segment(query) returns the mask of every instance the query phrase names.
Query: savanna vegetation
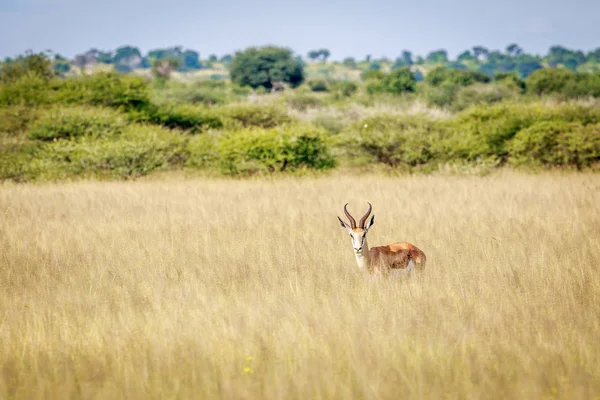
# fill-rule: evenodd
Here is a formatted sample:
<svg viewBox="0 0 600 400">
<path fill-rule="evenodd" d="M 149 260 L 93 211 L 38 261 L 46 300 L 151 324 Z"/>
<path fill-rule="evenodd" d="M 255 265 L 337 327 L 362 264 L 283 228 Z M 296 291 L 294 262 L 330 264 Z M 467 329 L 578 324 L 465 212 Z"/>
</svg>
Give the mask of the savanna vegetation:
<svg viewBox="0 0 600 400">
<path fill-rule="evenodd" d="M 353 398 L 593 399 L 600 396 L 600 268 L 600 179 L 596 173 L 519 175 L 502 171 L 485 177 L 448 176 L 386 177 L 376 175 L 241 181 L 214 179 L 173 179 L 160 181 L 21 185 L 0 186 L 0 397 L 10 399 L 85 398 L 137 399 L 160 398 L 326 399 Z M 358 273 L 348 236 L 336 220 L 346 202 L 355 215 L 366 209 L 366 201 L 372 202 L 377 219 L 368 236 L 371 246 L 405 239 L 419 246 L 429 257 L 423 281 L 392 281 L 370 284 Z"/>
<path fill-rule="evenodd" d="M 3 64 L 0 73 L 0 179 L 13 181 L 60 180 L 81 177 L 110 178 L 131 178 L 167 169 L 207 175 L 242 175 L 296 173 L 344 168 L 406 172 L 429 172 L 444 169 L 485 173 L 496 167 L 596 169 L 600 159 L 600 72 L 574 72 L 565 68 L 541 68 L 524 78 L 513 72 L 500 73 L 492 77 L 482 72 L 439 65 L 429 70 L 421 81 L 409 64 L 389 70 L 366 68 L 358 81 L 311 76 L 305 63 L 287 49 L 266 46 L 236 53 L 228 63 L 231 80 L 203 79 L 186 82 L 173 76 L 183 59 L 152 53 L 154 79 L 130 74 L 103 72 L 62 77 L 56 67 L 65 60 L 54 61 L 45 54 L 27 54 Z M 328 52 L 313 54 L 314 64 L 325 64 Z"/>
<path fill-rule="evenodd" d="M 379 59 L 331 61 L 328 49 L 310 51 L 307 61 L 287 49 L 267 47 L 202 60 L 197 52 L 178 48 L 155 50 L 146 55 L 131 46 L 107 53 L 95 50 L 68 60 L 57 55 L 28 53 L 0 64 L 0 307 L 0 398 L 268 398 L 542 398 L 593 399 L 600 396 L 600 269 L 600 176 L 600 76 L 597 51 L 585 54 L 555 47 L 544 57 L 526 55 L 516 44 L 500 54 L 478 47 L 451 61 L 443 50 L 416 59 L 407 51 L 394 61 Z M 424 280 L 365 282 L 357 271 L 348 237 L 335 219 L 347 201 L 356 214 L 370 201 L 378 218 L 368 237 L 371 245 L 409 240 L 428 254 Z"/>
</svg>

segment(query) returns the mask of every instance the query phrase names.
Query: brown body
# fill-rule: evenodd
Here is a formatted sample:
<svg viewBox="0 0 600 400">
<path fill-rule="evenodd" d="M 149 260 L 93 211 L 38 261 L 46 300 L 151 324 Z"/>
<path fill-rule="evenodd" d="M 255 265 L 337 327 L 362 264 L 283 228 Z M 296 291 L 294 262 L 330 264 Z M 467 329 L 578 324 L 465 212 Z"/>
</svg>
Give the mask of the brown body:
<svg viewBox="0 0 600 400">
<path fill-rule="evenodd" d="M 341 226 L 345 228 L 351 237 L 357 264 L 361 271 L 370 275 L 385 276 L 396 275 L 410 275 L 414 270 L 418 275 L 425 269 L 426 257 L 423 251 L 412 244 L 407 242 L 397 242 L 383 246 L 369 248 L 366 238 L 366 234 L 374 222 L 374 214 L 368 223 L 366 222 L 371 210 L 370 202 L 368 212 L 361 219 L 357 227 L 356 222 L 344 205 L 344 211 L 350 222 L 350 226 L 338 217 Z"/>
<path fill-rule="evenodd" d="M 369 249 L 369 255 L 368 260 L 369 268 L 369 272 L 374 273 L 386 273 L 381 269 L 390 269 L 392 270 L 399 269 L 403 270 L 409 267 L 411 260 L 417 272 L 422 272 L 425 267 L 426 259 L 425 253 L 411 243 L 405 242 L 396 242 L 388 245 L 374 247 Z"/>
</svg>

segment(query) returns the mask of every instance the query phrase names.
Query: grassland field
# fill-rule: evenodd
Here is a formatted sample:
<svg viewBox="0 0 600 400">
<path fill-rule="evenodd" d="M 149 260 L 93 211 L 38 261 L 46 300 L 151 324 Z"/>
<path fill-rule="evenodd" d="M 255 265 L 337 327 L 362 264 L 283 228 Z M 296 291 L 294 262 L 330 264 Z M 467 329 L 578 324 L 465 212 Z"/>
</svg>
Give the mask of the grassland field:
<svg viewBox="0 0 600 400">
<path fill-rule="evenodd" d="M 530 175 L 503 170 L 483 177 L 442 175 L 387 177 L 379 175 L 263 178 L 246 180 L 195 178 L 150 178 L 132 182 L 81 181 L 77 183 L 1 185 L 0 194 L 0 399 L 164 399 L 168 398 L 285 399 L 600 399 L 600 175 L 591 173 L 546 173 Z M 370 201 L 377 219 L 369 234 L 370 246 L 407 240 L 426 252 L 428 260 L 423 282 L 395 280 L 370 284 L 359 276 L 348 236 L 336 221 L 344 203 L 358 216 Z"/>
</svg>

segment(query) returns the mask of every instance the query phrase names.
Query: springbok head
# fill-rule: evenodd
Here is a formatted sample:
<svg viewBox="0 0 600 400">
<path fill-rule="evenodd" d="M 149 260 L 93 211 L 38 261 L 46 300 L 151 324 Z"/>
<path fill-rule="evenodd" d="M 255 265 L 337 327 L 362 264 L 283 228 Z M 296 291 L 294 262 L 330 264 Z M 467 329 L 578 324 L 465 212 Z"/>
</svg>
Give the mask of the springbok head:
<svg viewBox="0 0 600 400">
<path fill-rule="evenodd" d="M 342 227 L 346 229 L 352 239 L 352 243 L 355 253 L 361 253 L 365 247 L 366 235 L 371 226 L 374 224 L 374 214 L 366 225 L 365 224 L 370 213 L 371 213 L 372 207 L 369 202 L 369 207 L 367 211 L 364 215 L 360 220 L 358 226 L 357 225 L 355 220 L 347 210 L 347 203 L 344 207 L 344 212 L 349 221 L 351 225 L 349 225 L 345 222 L 339 217 L 337 217 Z"/>
</svg>

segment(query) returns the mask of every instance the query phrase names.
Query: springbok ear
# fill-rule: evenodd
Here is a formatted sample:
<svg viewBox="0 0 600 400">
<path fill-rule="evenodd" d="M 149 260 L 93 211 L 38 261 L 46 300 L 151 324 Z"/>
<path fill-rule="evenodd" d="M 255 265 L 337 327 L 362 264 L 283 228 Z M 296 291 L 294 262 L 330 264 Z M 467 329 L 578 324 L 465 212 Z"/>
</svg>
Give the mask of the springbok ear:
<svg viewBox="0 0 600 400">
<path fill-rule="evenodd" d="M 372 216 L 369 221 L 366 225 L 365 227 L 365 231 L 368 231 L 370 228 L 374 223 L 375 215 L 372 215 Z"/>
<path fill-rule="evenodd" d="M 351 231 L 351 227 L 346 223 L 339 217 L 337 217 L 339 221 L 341 226 L 345 228 L 347 231 Z"/>
</svg>

